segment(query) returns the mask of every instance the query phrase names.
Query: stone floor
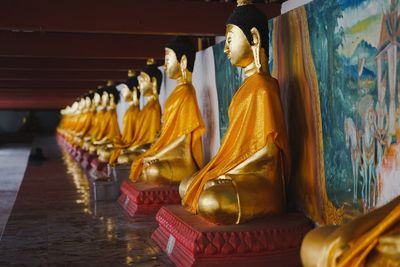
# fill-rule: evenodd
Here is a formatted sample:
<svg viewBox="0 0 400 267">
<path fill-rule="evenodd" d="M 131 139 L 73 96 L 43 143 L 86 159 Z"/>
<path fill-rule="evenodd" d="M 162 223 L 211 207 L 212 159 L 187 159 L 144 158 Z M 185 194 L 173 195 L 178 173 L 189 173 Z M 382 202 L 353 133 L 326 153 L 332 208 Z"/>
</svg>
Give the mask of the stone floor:
<svg viewBox="0 0 400 267">
<path fill-rule="evenodd" d="M 116 202 L 93 202 L 87 177 L 69 155 L 61 153 L 53 137 L 36 140 L 36 144 L 42 147 L 47 160 L 41 161 L 30 160 L 27 167 L 17 198 L 0 242 L 0 266 L 172 266 L 170 261 L 150 238 L 151 233 L 155 230 L 156 224 L 153 217 L 138 217 L 134 219 L 128 218 Z"/>
<path fill-rule="evenodd" d="M 9 144 L 0 146 L 0 241 L 2 234 L 5 225 L 9 217 L 21 183 L 27 164 L 28 159 L 31 148 L 31 143 L 20 144 Z"/>
</svg>

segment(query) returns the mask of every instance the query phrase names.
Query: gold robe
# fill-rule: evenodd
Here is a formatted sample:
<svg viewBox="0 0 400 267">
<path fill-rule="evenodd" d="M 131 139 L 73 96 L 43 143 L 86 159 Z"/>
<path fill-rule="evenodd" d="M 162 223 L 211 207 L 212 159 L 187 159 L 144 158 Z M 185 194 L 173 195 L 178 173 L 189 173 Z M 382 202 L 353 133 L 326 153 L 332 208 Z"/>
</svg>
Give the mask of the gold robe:
<svg viewBox="0 0 400 267">
<path fill-rule="evenodd" d="M 276 80 L 269 76 L 256 73 L 246 79 L 233 98 L 228 111 L 229 121 L 229 125 L 218 152 L 211 161 L 194 176 L 182 200 L 183 205 L 187 207 L 193 213 L 197 212 L 198 201 L 206 182 L 214 179 L 230 171 L 258 151 L 267 146 L 269 140 L 273 140 L 275 145 L 282 151 L 283 155 L 284 168 L 287 172 L 289 168 L 289 155 L 284 115 L 280 98 L 279 87 Z"/>
<path fill-rule="evenodd" d="M 143 168 L 143 159 L 146 157 L 155 155 L 159 150 L 165 147 L 178 138 L 184 135 L 191 135 L 191 145 L 192 155 L 198 167 L 203 166 L 202 144 L 201 137 L 205 130 L 204 123 L 199 109 L 197 103 L 196 93 L 194 87 L 188 83 L 177 86 L 168 98 L 166 102 L 163 117 L 163 125 L 161 131 L 160 136 L 150 148 L 136 160 L 132 164 L 130 178 L 132 181 L 136 181 L 139 177 Z"/>
<path fill-rule="evenodd" d="M 133 142 L 134 138 L 136 125 L 135 126 L 136 121 L 139 111 L 139 107 L 137 106 L 131 105 L 125 113 L 124 115 L 123 122 L 123 130 L 120 142 L 114 144 L 114 149 L 111 153 L 109 161 L 110 165 L 111 164 L 115 163 L 120 155 L 123 148 L 127 148 L 131 146 Z"/>
<path fill-rule="evenodd" d="M 158 100 L 159 99 L 151 98 L 141 111 L 139 112 L 138 117 L 136 121 L 135 128 L 135 134 L 133 138 L 133 142 L 131 146 L 139 146 L 153 142 L 160 129 L 161 121 L 161 107 Z"/>
<path fill-rule="evenodd" d="M 117 115 L 115 109 L 110 110 L 106 111 L 100 115 L 102 116 L 98 118 L 99 130 L 96 137 L 96 141 L 99 141 L 103 139 L 106 139 L 113 143 L 119 141 L 120 139 L 120 132 L 118 123 L 117 119 Z"/>
</svg>

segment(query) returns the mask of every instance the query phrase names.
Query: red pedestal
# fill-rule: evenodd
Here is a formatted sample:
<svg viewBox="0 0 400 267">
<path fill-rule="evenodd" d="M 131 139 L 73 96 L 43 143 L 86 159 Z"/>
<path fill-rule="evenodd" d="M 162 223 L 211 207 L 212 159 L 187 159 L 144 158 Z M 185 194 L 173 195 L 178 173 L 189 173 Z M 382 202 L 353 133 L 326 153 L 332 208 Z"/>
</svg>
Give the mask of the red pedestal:
<svg viewBox="0 0 400 267">
<path fill-rule="evenodd" d="M 90 154 L 87 152 L 86 151 L 83 155 L 83 159 L 81 163 L 81 166 L 86 170 L 90 168 L 91 166 L 91 162 L 95 157 L 94 155 Z"/>
<path fill-rule="evenodd" d="M 97 158 L 93 158 L 93 159 L 90 163 L 91 168 L 96 171 L 100 173 L 101 173 L 106 170 L 107 165 L 108 164 L 101 161 Z"/>
<path fill-rule="evenodd" d="M 159 226 L 152 237 L 176 265 L 184 267 L 191 266 L 253 266 L 301 266 L 300 257 L 300 247 L 305 234 L 313 228 L 311 222 L 299 213 L 293 213 L 259 219 L 240 225 L 216 225 L 208 222 L 198 215 L 191 214 L 179 205 L 163 206 L 155 216 Z"/>
<path fill-rule="evenodd" d="M 130 216 L 134 216 L 136 214 L 156 214 L 159 209 L 164 205 L 171 204 L 179 204 L 181 201 L 178 190 L 178 186 L 166 186 L 148 185 L 140 182 L 134 183 L 128 181 L 124 181 L 121 185 L 121 195 L 118 200 L 121 206 L 127 211 Z"/>
</svg>

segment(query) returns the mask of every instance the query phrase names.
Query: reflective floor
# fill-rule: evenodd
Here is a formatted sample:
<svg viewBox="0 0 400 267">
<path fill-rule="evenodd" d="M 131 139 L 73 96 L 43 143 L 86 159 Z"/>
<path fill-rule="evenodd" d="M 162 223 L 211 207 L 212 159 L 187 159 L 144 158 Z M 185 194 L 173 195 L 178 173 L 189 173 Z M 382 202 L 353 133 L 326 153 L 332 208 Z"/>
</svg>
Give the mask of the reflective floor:
<svg viewBox="0 0 400 267">
<path fill-rule="evenodd" d="M 67 154 L 61 154 L 53 138 L 44 138 L 40 142 L 47 160 L 30 160 L 15 203 L 4 232 L 0 245 L 0 266 L 172 266 L 170 261 L 150 238 L 151 234 L 157 226 L 154 217 L 138 217 L 134 219 L 129 219 L 116 202 L 93 202 L 91 195 L 88 179 L 72 158 Z"/>
</svg>

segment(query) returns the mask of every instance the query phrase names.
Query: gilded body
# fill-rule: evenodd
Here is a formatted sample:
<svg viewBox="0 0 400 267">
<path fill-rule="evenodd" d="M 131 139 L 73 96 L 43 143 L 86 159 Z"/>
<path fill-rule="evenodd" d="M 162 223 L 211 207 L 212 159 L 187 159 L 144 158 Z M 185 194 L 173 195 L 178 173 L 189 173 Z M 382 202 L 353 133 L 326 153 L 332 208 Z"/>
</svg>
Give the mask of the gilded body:
<svg viewBox="0 0 400 267">
<path fill-rule="evenodd" d="M 191 212 L 199 214 L 211 222 L 218 224 L 239 224 L 269 214 L 284 213 L 286 204 L 285 197 L 286 180 L 288 168 L 288 154 L 287 139 L 278 83 L 270 76 L 267 69 L 265 51 L 260 45 L 260 35 L 256 28 L 252 28 L 253 41 L 251 46 L 240 28 L 234 25 L 228 24 L 224 51 L 234 66 L 244 67 L 245 75 L 245 81 L 233 98 L 229 108 L 229 126 L 217 154 L 207 165 L 192 177 L 185 179 L 180 185 L 180 192 L 184 204 Z"/>
<path fill-rule="evenodd" d="M 324 226 L 313 230 L 307 234 L 303 241 L 301 249 L 301 256 L 302 262 L 305 267 L 342 267 L 365 266 L 400 266 L 400 196 L 389 203 L 365 215 L 359 217 L 341 226 Z"/>
<path fill-rule="evenodd" d="M 161 125 L 161 109 L 158 98 L 157 86 L 157 82 L 154 78 L 152 79 L 147 73 L 141 72 L 138 78 L 139 88 L 141 95 L 147 98 L 147 102 L 144 108 L 139 113 L 135 125 L 135 131 L 130 144 L 128 147 L 122 149 L 120 154 L 116 160 L 118 164 L 124 164 L 129 163 L 136 159 L 140 155 L 147 151 L 159 132 Z"/>
<path fill-rule="evenodd" d="M 142 181 L 146 183 L 157 184 L 179 184 L 181 180 L 191 175 L 202 166 L 202 151 L 201 136 L 204 131 L 204 126 L 198 106 L 195 91 L 191 83 L 191 73 L 187 68 L 187 59 L 184 54 L 179 62 L 173 49 L 165 48 L 165 66 L 166 74 L 172 79 L 177 80 L 177 86 L 167 99 L 163 116 L 163 125 L 159 137 L 145 154 L 133 162 L 130 177 L 133 181 Z"/>
</svg>

